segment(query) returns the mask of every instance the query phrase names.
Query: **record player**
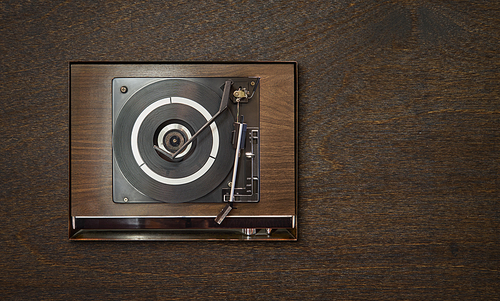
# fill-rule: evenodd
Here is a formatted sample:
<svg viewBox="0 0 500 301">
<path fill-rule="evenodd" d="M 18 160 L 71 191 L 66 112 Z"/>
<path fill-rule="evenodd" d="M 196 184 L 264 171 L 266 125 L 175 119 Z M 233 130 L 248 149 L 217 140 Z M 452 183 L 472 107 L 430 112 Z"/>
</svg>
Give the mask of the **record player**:
<svg viewBox="0 0 500 301">
<path fill-rule="evenodd" d="M 71 240 L 297 240 L 297 207 L 296 112 L 297 66 L 295 62 L 244 63 L 95 63 L 71 62 L 70 67 L 70 197 L 69 236 Z"/>
</svg>

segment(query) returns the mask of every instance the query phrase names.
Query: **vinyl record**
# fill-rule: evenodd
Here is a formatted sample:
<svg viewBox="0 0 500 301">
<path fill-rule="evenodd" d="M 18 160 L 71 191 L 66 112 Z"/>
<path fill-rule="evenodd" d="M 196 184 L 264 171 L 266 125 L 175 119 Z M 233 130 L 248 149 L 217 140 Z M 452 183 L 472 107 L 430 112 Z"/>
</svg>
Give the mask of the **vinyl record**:
<svg viewBox="0 0 500 301">
<path fill-rule="evenodd" d="M 167 79 L 150 84 L 133 94 L 120 111 L 113 128 L 113 145 L 114 157 L 122 174 L 133 187 L 143 194 L 157 201 L 173 203 L 194 201 L 202 197 L 218 186 L 231 170 L 234 153 L 231 144 L 233 117 L 230 111 L 226 110 L 208 127 L 176 158 L 180 161 L 173 161 L 162 155 L 154 149 L 155 145 L 172 154 L 213 116 L 218 110 L 221 98 L 215 91 L 203 85 L 188 80 L 176 79 Z"/>
</svg>

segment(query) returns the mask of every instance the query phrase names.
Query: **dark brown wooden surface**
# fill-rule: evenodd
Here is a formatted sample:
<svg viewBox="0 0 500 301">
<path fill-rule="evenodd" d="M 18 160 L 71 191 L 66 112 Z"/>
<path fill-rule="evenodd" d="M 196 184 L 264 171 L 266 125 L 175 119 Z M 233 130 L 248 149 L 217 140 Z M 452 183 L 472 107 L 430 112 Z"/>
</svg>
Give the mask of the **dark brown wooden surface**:
<svg viewBox="0 0 500 301">
<path fill-rule="evenodd" d="M 500 292 L 500 214 L 500 98 L 499 67 L 500 9 L 498 1 L 221 1 L 205 3 L 150 1 L 121 2 L 5 1 L 0 5 L 1 35 L 1 200 L 0 296 L 4 299 L 92 299 L 103 298 L 247 299 L 497 299 Z M 72 243 L 67 240 L 69 119 L 68 98 L 68 64 L 70 60 L 144 61 L 200 60 L 211 61 L 296 60 L 299 64 L 299 241 L 292 243 L 213 243 L 113 242 Z"/>
</svg>

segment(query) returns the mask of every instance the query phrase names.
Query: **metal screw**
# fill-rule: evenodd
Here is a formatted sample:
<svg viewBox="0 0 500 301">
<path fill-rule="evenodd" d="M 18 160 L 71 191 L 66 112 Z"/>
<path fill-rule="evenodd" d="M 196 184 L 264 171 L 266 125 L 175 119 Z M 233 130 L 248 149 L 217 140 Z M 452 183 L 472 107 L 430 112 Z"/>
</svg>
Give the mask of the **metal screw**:
<svg viewBox="0 0 500 301">
<path fill-rule="evenodd" d="M 228 184 L 228 187 L 231 187 L 232 183 L 233 182 L 228 182 L 227 186 Z"/>
<path fill-rule="evenodd" d="M 123 200 L 124 202 L 128 202 L 128 198 L 126 196 Z"/>
<path fill-rule="evenodd" d="M 121 88 L 120 86 L 120 90 L 122 93 L 126 93 L 128 90 L 128 88 L 126 86 L 122 86 Z"/>
<path fill-rule="evenodd" d="M 254 80 L 253 82 L 252 80 L 250 84 L 252 85 L 250 86 L 252 86 L 256 85 L 255 84 Z"/>
</svg>

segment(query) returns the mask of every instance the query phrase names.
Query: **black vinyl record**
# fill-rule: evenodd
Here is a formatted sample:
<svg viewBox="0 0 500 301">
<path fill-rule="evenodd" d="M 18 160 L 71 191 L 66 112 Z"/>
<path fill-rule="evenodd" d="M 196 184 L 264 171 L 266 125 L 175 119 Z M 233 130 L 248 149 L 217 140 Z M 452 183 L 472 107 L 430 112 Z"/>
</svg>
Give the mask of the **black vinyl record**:
<svg viewBox="0 0 500 301">
<path fill-rule="evenodd" d="M 113 129 L 113 147 L 114 157 L 124 178 L 139 192 L 157 201 L 172 203 L 187 202 L 199 199 L 220 185 L 231 170 L 234 153 L 231 144 L 233 117 L 230 110 L 226 110 L 216 118 L 214 122 L 202 132 L 188 148 L 180 154 L 177 161 L 170 160 L 154 149 L 155 145 L 172 153 L 209 120 L 219 109 L 221 96 L 211 89 L 199 83 L 181 79 L 166 79 L 152 83 L 134 93 L 126 102 L 117 117 Z"/>
</svg>

